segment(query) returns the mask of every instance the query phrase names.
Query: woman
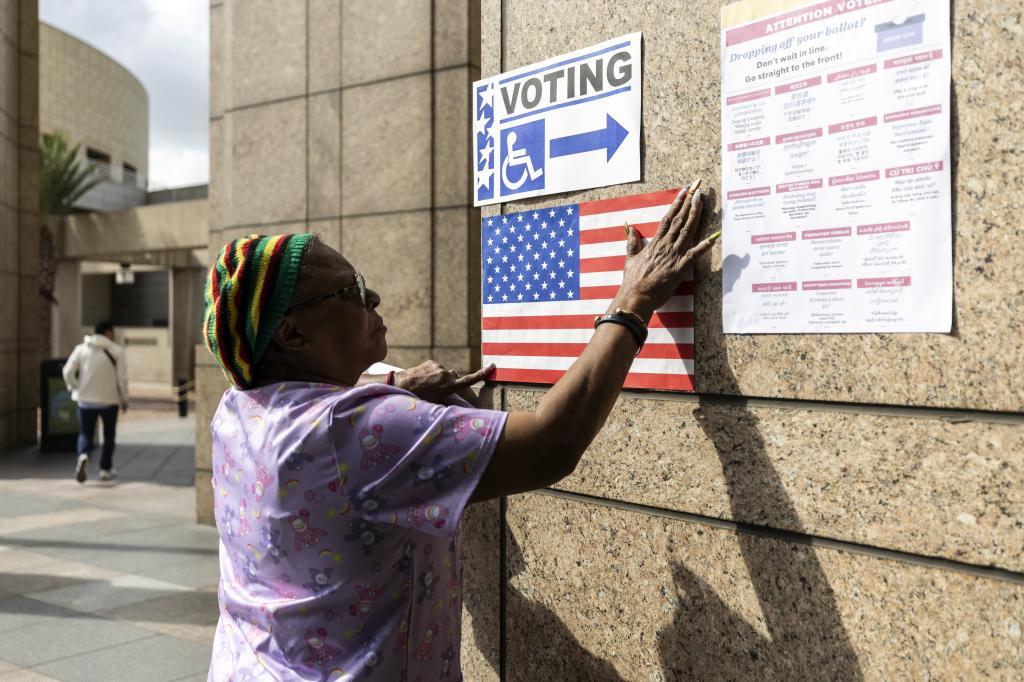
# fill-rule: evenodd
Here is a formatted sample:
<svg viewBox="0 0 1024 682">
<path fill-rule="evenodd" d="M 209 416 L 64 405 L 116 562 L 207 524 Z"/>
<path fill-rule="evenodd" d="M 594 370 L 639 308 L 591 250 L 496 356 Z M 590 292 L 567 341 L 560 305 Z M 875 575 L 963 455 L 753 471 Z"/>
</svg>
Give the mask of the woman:
<svg viewBox="0 0 1024 682">
<path fill-rule="evenodd" d="M 582 355 L 532 412 L 510 413 L 439 404 L 485 376 L 491 367 L 462 378 L 432 362 L 367 383 L 363 371 L 387 355 L 386 327 L 376 310 L 381 300 L 346 259 L 308 234 L 239 239 L 226 246 L 209 278 L 204 340 L 233 385 L 224 395 L 212 423 L 215 508 L 221 539 L 220 615 L 209 678 L 213 680 L 460 679 L 461 555 L 460 520 L 466 504 L 549 486 L 571 473 L 610 412 L 653 313 L 677 289 L 687 265 L 710 248 L 713 238 L 696 244 L 702 201 L 699 181 L 679 194 L 647 246 L 628 226 L 624 283 Z"/>
</svg>

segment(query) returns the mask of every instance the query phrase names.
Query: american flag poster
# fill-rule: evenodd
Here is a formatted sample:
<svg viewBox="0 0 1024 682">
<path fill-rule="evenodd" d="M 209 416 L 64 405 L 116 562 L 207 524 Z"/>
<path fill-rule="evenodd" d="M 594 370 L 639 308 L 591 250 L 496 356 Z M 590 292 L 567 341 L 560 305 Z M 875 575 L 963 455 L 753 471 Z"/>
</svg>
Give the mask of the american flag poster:
<svg viewBox="0 0 1024 682">
<path fill-rule="evenodd" d="M 651 238 L 679 190 L 663 191 L 531 210 L 482 218 L 482 364 L 495 363 L 497 369 L 491 379 L 497 381 L 545 384 L 554 384 L 576 360 L 592 336 L 595 316 L 606 312 L 622 281 L 626 243 L 624 227 L 626 221 L 646 239 Z M 648 341 L 634 361 L 625 382 L 625 388 L 683 391 L 693 391 L 693 277 L 688 277 L 667 304 L 658 310 L 650 322 Z"/>
</svg>

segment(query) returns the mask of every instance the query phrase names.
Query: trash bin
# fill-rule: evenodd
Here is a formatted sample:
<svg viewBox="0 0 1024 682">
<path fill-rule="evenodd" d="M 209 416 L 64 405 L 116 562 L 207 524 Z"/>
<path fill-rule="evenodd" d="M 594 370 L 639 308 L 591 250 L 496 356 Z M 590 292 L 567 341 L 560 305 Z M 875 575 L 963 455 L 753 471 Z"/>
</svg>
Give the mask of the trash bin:
<svg viewBox="0 0 1024 682">
<path fill-rule="evenodd" d="M 71 399 L 71 393 L 67 389 L 61 372 L 67 358 L 57 358 L 41 361 L 40 366 L 40 397 L 41 419 L 40 451 L 63 451 L 74 452 L 79 428 L 76 402 Z"/>
</svg>

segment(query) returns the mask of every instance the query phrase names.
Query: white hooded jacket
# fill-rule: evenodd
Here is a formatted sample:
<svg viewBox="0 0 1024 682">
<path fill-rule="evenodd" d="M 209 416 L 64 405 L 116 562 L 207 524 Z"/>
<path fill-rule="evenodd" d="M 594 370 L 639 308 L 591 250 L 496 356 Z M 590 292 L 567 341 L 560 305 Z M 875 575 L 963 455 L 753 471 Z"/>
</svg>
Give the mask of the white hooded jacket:
<svg viewBox="0 0 1024 682">
<path fill-rule="evenodd" d="M 117 405 L 127 401 L 127 387 L 126 366 L 123 349 L 117 344 L 101 334 L 85 335 L 83 343 L 76 346 L 64 366 L 62 372 L 65 383 L 72 392 L 72 400 L 90 405 Z"/>
</svg>

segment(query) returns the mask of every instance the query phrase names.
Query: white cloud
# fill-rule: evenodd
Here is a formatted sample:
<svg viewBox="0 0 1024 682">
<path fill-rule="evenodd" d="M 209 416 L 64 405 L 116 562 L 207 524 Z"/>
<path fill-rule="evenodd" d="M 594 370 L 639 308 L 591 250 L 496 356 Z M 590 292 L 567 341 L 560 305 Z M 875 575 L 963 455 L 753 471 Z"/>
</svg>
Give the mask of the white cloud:
<svg viewBox="0 0 1024 682">
<path fill-rule="evenodd" d="M 149 181 L 150 190 L 155 190 L 199 184 L 208 183 L 208 154 L 206 149 L 190 149 L 182 147 L 155 146 L 151 145 L 149 162 L 151 170 Z"/>
<path fill-rule="evenodd" d="M 209 0 L 40 0 L 40 19 L 95 46 L 126 67 L 141 80 L 149 95 L 150 113 L 150 146 L 149 173 L 151 187 L 174 187 L 208 182 L 208 146 Z"/>
</svg>

